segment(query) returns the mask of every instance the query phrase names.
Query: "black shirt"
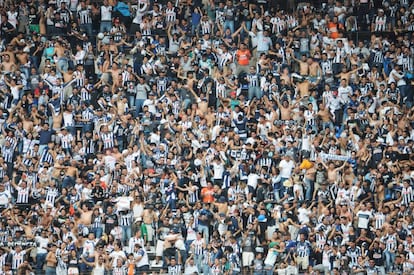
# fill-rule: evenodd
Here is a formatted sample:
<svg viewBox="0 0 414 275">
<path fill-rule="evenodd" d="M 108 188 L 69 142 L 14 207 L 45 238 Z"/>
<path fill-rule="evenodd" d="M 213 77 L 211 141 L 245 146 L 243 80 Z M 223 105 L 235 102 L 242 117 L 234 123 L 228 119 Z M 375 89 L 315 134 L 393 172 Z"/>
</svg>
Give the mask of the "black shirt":
<svg viewBox="0 0 414 275">
<path fill-rule="evenodd" d="M 14 31 L 9 31 L 15 29 L 13 25 L 11 23 L 7 22 L 2 22 L 0 26 L 0 36 L 3 37 L 4 37 L 6 44 L 10 43 L 10 42 L 14 36 Z"/>
</svg>

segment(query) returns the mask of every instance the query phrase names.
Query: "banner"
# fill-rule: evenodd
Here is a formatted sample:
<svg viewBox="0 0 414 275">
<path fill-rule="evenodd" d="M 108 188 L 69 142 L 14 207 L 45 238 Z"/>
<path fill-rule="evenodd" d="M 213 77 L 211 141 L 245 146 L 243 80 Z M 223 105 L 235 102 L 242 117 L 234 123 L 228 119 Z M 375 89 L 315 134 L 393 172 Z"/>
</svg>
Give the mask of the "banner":
<svg viewBox="0 0 414 275">
<path fill-rule="evenodd" d="M 349 156 L 339 155 L 331 154 L 321 153 L 320 156 L 322 159 L 322 160 L 326 160 L 343 161 L 348 161 L 350 157 Z"/>
</svg>

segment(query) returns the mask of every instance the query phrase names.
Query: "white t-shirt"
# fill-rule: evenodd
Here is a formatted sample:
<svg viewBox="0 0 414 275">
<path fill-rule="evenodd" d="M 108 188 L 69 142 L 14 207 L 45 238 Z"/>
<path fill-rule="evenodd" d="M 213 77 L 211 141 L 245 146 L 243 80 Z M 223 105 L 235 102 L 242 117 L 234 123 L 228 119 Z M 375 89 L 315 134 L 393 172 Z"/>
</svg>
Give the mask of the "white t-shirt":
<svg viewBox="0 0 414 275">
<path fill-rule="evenodd" d="M 255 173 L 251 173 L 248 175 L 247 184 L 247 185 L 253 187 L 255 190 L 257 187 L 258 181 L 259 177 L 260 176 Z"/>
<path fill-rule="evenodd" d="M 126 258 L 126 256 L 124 252 L 122 251 L 114 251 L 109 255 L 111 259 L 112 257 L 113 259 L 113 267 L 116 267 L 117 265 L 117 260 L 120 259 Z"/>
<path fill-rule="evenodd" d="M 298 209 L 298 219 L 300 223 L 300 224 L 304 224 L 309 222 L 310 221 L 309 216 L 312 212 L 309 209 L 301 207 L 301 208 Z"/>
<path fill-rule="evenodd" d="M 213 166 L 214 178 L 215 179 L 222 179 L 222 177 L 224 170 L 224 165 L 221 163 L 214 162 L 212 165 Z"/>
<path fill-rule="evenodd" d="M 112 19 L 112 6 L 101 6 L 101 21 L 111 21 Z"/>
<path fill-rule="evenodd" d="M 292 171 L 295 166 L 295 164 L 293 160 L 288 161 L 284 160 L 282 160 L 279 165 L 280 171 L 280 176 L 283 178 L 290 178 L 291 176 Z"/>
<path fill-rule="evenodd" d="M 338 97 L 341 98 L 344 103 L 348 103 L 349 101 L 350 96 L 352 93 L 352 88 L 350 86 L 346 86 L 346 87 L 341 86 L 339 87 L 338 88 Z"/>
<path fill-rule="evenodd" d="M 47 245 L 48 247 L 49 240 L 48 238 L 44 238 L 40 236 L 36 236 L 35 239 L 38 244 L 37 249 L 37 253 L 41 254 L 49 252 L 47 250 Z"/>
</svg>

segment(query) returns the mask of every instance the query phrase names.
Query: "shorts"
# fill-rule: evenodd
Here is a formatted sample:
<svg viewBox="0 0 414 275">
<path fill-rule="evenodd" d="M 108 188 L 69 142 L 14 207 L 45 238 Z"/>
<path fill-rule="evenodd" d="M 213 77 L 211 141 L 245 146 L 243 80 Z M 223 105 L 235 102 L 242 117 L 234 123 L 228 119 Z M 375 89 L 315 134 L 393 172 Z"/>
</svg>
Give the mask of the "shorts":
<svg viewBox="0 0 414 275">
<path fill-rule="evenodd" d="M 69 272 L 66 274 L 71 275 L 75 275 L 79 274 L 79 271 L 77 267 L 69 267 L 67 272 Z"/>
<path fill-rule="evenodd" d="M 243 267 L 249 267 L 251 266 L 254 259 L 254 253 L 252 252 L 243 252 L 242 255 L 242 263 Z"/>
<path fill-rule="evenodd" d="M 162 240 L 157 240 L 156 248 L 155 252 L 155 256 L 157 257 L 161 257 L 163 256 L 164 248 L 164 241 Z"/>
</svg>

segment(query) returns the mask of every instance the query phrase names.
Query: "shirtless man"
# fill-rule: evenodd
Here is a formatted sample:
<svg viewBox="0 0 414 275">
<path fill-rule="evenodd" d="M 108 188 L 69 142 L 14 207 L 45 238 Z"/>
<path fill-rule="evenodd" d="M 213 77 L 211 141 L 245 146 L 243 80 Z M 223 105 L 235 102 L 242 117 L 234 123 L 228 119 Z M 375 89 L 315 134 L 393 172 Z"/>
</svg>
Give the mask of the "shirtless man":
<svg viewBox="0 0 414 275">
<path fill-rule="evenodd" d="M 311 83 L 313 86 L 317 86 L 319 83 L 321 78 L 322 72 L 322 71 L 318 62 L 314 62 L 313 58 L 308 58 L 307 62 L 309 66 L 309 79 Z"/>
<path fill-rule="evenodd" d="M 66 71 L 59 70 L 62 68 L 57 67 L 57 69 L 61 74 L 63 78 L 64 83 L 67 83 L 73 80 L 74 76 L 73 74 L 73 70 L 71 69 L 69 69 Z"/>
<path fill-rule="evenodd" d="M 363 68 L 361 67 L 359 67 L 353 70 L 349 71 L 347 71 L 346 67 L 343 67 L 341 72 L 335 76 L 338 77 L 336 78 L 343 80 L 341 79 L 346 79 L 348 84 L 350 79 L 350 78 L 352 74 L 356 73 L 359 70 Z"/>
<path fill-rule="evenodd" d="M 323 103 L 320 103 L 319 106 L 319 110 L 317 114 L 317 115 L 320 119 L 322 122 L 322 128 L 324 129 L 329 128 L 332 130 L 333 130 L 332 115 L 328 108 L 327 109 Z"/>
<path fill-rule="evenodd" d="M 62 185 L 63 187 L 67 187 L 69 186 L 73 187 L 75 184 L 75 179 L 77 179 L 79 175 L 77 164 L 76 160 L 72 160 L 70 166 L 65 166 L 65 172 L 66 170 L 64 181 L 63 179 Z"/>
<path fill-rule="evenodd" d="M 56 250 L 57 246 L 54 242 L 53 244 L 52 242 L 51 247 L 46 257 L 46 274 L 56 274 L 57 259 L 56 254 Z"/>
<path fill-rule="evenodd" d="M 69 66 L 67 58 L 65 55 L 65 49 L 61 43 L 60 41 L 56 41 L 54 47 L 54 53 L 57 57 L 58 58 L 57 65 L 59 71 L 63 71 L 65 72 L 67 71 Z"/>
<path fill-rule="evenodd" d="M 112 65 L 112 68 L 106 71 L 106 72 L 111 74 L 112 82 L 112 86 L 114 87 L 122 85 L 118 82 L 123 79 L 121 78 L 120 80 L 118 76 L 121 74 L 122 74 L 122 70 L 119 69 L 118 65 L 119 64 L 114 62 Z"/>
<path fill-rule="evenodd" d="M 307 80 L 302 81 L 304 82 L 297 82 L 296 85 L 297 89 L 299 90 L 300 98 L 308 97 L 310 94 L 309 87 L 310 89 L 311 83 L 311 82 Z"/>
<path fill-rule="evenodd" d="M 26 132 L 27 133 L 31 133 L 33 131 L 34 127 L 34 123 L 30 116 L 26 114 L 22 115 L 20 117 L 22 120 L 23 128 Z"/>
<path fill-rule="evenodd" d="M 343 165 L 339 167 L 335 167 L 335 166 L 334 162 L 330 161 L 327 166 L 325 163 L 326 162 L 320 161 L 327 171 L 327 179 L 328 183 L 332 185 L 333 184 L 337 181 L 338 175 L 338 171 L 342 170 L 345 166 L 348 163 L 346 162 L 345 161 Z"/>
<path fill-rule="evenodd" d="M 40 224 L 43 228 L 49 228 L 51 224 L 54 217 L 53 218 L 52 211 L 52 206 L 48 205 L 46 208 L 46 211 L 41 215 Z"/>
<path fill-rule="evenodd" d="M 223 213 L 227 214 L 228 210 L 229 210 L 228 208 L 228 204 L 223 196 L 221 197 L 220 197 L 218 201 L 213 203 L 216 208 L 217 206 L 218 212 L 219 213 Z"/>
<path fill-rule="evenodd" d="M 78 209 L 81 214 L 78 224 L 82 224 L 84 226 L 89 226 L 91 225 L 92 217 L 93 210 L 88 207 L 86 203 L 83 203 L 82 207 Z"/>
<path fill-rule="evenodd" d="M 309 63 L 309 62 L 306 55 L 302 55 L 301 60 L 299 60 L 294 56 L 293 51 L 292 49 L 291 52 L 292 59 L 298 63 L 299 63 L 299 74 L 304 77 L 308 76 L 310 72 Z"/>
<path fill-rule="evenodd" d="M 52 113 L 53 122 L 52 124 L 52 128 L 53 130 L 57 130 L 61 128 L 62 122 L 62 113 L 56 114 Z"/>
<path fill-rule="evenodd" d="M 37 227 L 36 223 L 32 223 L 35 221 L 30 220 L 28 225 L 26 225 L 22 223 L 18 220 L 17 216 L 12 213 L 12 211 L 11 210 L 10 215 L 15 223 L 20 226 L 24 230 L 26 238 L 30 240 L 34 238 L 36 233 Z"/>
<path fill-rule="evenodd" d="M 281 76 L 280 74 L 281 87 L 286 86 L 290 86 L 291 84 L 291 78 L 289 74 L 289 69 L 290 68 L 286 67 L 282 70 Z"/>
<path fill-rule="evenodd" d="M 67 168 L 64 164 L 64 160 L 63 158 L 59 158 L 55 163 L 53 167 L 52 178 L 58 179 L 60 178 L 62 174 L 66 174 L 66 170 Z M 64 185 L 63 187 L 65 187 Z"/>
<path fill-rule="evenodd" d="M 1 71 L 5 74 L 13 72 L 17 69 L 17 64 L 16 66 L 15 62 L 12 62 L 9 54 L 5 53 L 0 53 L 0 56 L 3 56 L 3 62 L 2 62 L 0 67 Z"/>
<path fill-rule="evenodd" d="M 17 61 L 15 56 L 15 52 L 12 45 L 10 44 L 9 43 L 6 47 L 6 50 L 0 53 L 0 56 L 9 55 L 10 61 L 11 62 L 14 64 L 16 64 Z"/>
<path fill-rule="evenodd" d="M 281 120 L 288 121 L 286 120 L 291 120 L 292 114 L 292 108 L 289 103 L 285 98 L 282 102 L 282 103 L 277 99 L 275 97 L 275 100 L 279 108 L 280 112 L 280 116 Z"/>
<path fill-rule="evenodd" d="M 20 66 L 25 66 L 23 67 L 27 68 L 27 74 L 29 74 L 30 63 L 30 59 L 29 53 L 26 52 L 22 50 L 19 50 L 18 55 L 17 53 L 17 58 Z M 26 71 L 25 74 L 26 76 Z"/>
<path fill-rule="evenodd" d="M 153 222 L 157 222 L 158 221 L 158 217 L 156 213 L 153 209 L 153 207 L 154 206 L 150 205 L 143 211 L 143 221 L 145 225 L 146 226 L 148 239 L 147 238 L 148 243 L 152 243 L 154 240 L 154 235 Z"/>
</svg>

